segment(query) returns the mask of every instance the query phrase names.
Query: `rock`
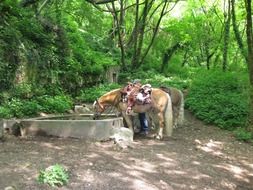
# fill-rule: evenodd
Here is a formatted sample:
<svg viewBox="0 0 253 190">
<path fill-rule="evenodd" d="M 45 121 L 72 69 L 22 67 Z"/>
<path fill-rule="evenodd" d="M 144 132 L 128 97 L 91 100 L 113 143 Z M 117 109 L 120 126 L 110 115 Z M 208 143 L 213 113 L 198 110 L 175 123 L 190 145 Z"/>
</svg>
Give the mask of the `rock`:
<svg viewBox="0 0 253 190">
<path fill-rule="evenodd" d="M 20 136 L 20 120 L 14 119 L 10 119 L 12 120 L 3 120 L 1 125 L 0 123 L 0 125 L 2 129 L 4 134 L 7 134 L 16 136 Z"/>
<path fill-rule="evenodd" d="M 17 189 L 12 186 L 7 186 L 9 187 L 5 187 L 4 190 L 15 190 Z"/>
<path fill-rule="evenodd" d="M 112 134 L 111 139 L 113 139 L 115 144 L 121 148 L 123 148 L 123 149 L 128 147 L 132 147 L 131 144 L 132 146 L 133 138 L 133 134 L 132 130 L 129 129 L 124 127 L 120 127 L 122 128 L 117 128 L 113 129 L 113 136 Z"/>
<path fill-rule="evenodd" d="M 80 115 L 80 113 L 84 114 L 93 113 L 92 110 L 85 105 L 75 105 L 74 110 L 75 113 L 79 113 Z"/>
</svg>

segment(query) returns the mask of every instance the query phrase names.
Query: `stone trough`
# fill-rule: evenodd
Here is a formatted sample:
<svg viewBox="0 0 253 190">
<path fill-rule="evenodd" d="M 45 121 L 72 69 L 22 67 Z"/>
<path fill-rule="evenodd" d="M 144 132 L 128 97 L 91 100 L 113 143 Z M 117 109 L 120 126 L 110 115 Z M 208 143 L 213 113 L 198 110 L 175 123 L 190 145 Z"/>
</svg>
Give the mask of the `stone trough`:
<svg viewBox="0 0 253 190">
<path fill-rule="evenodd" d="M 92 141 L 96 141 L 107 140 L 113 136 L 114 136 L 117 131 L 123 126 L 123 120 L 121 117 L 117 117 L 112 115 L 102 115 L 102 119 L 98 120 L 92 120 L 92 114 L 71 114 L 71 115 L 44 117 L 28 119 L 14 120 L 3 120 L 2 125 L 4 130 L 12 131 L 16 130 L 17 126 L 20 130 L 20 134 L 24 137 L 29 136 L 48 136 L 67 137 L 78 138 Z"/>
</svg>

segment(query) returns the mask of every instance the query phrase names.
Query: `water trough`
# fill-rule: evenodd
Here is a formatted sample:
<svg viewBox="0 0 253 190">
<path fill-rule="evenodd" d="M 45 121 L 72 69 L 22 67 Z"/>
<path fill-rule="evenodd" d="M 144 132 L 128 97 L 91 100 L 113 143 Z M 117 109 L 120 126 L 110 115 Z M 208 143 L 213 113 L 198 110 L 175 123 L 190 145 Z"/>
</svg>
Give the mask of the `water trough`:
<svg viewBox="0 0 253 190">
<path fill-rule="evenodd" d="M 72 114 L 70 115 L 66 115 L 46 117 L 41 117 L 28 119 L 14 120 L 4 120 L 2 125 L 5 131 L 7 129 L 10 131 L 14 130 L 15 126 L 20 129 L 21 136 L 25 137 L 28 136 L 49 136 L 66 137 L 79 138 L 87 140 L 96 141 L 106 140 L 110 138 L 110 137 L 114 135 L 115 131 L 123 126 L 123 121 L 122 117 L 118 117 L 111 115 L 102 115 L 102 118 L 98 120 L 92 120 L 92 114 Z"/>
</svg>

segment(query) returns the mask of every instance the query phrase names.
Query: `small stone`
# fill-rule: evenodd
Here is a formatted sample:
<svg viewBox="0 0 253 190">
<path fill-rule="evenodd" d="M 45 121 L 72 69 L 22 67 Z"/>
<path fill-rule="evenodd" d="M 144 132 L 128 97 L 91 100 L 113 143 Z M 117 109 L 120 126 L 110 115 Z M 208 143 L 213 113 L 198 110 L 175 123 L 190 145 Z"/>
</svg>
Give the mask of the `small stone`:
<svg viewBox="0 0 253 190">
<path fill-rule="evenodd" d="M 5 187 L 4 190 L 15 190 L 17 189 L 12 186 L 7 186 L 9 187 Z"/>
</svg>

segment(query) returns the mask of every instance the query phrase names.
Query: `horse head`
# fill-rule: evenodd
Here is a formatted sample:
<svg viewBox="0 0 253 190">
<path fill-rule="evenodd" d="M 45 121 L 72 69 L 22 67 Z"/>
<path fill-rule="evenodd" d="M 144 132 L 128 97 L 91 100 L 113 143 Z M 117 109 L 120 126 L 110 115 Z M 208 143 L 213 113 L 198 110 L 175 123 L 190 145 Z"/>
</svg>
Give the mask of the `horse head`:
<svg viewBox="0 0 253 190">
<path fill-rule="evenodd" d="M 93 117 L 94 121 L 96 118 L 97 120 L 103 111 L 104 113 L 105 107 L 98 101 L 100 100 L 96 99 L 93 104 L 93 108 L 94 112 Z"/>
</svg>

